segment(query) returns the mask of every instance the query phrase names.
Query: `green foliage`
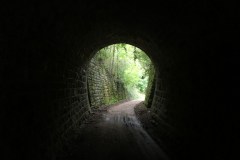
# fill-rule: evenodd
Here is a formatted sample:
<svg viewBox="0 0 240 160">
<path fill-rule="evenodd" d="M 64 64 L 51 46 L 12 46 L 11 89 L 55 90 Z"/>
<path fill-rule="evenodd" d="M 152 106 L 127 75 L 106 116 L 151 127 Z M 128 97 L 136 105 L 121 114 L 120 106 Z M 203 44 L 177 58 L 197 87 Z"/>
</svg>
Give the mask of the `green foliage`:
<svg viewBox="0 0 240 160">
<path fill-rule="evenodd" d="M 118 98 L 117 100 L 114 96 L 110 96 L 112 97 L 109 97 L 109 99 L 105 99 L 104 102 L 104 104 L 109 105 L 113 104 L 117 102 L 118 102 Z"/>
<path fill-rule="evenodd" d="M 129 94 L 130 98 L 139 98 L 143 93 L 144 95 L 148 84 L 149 71 L 151 67 L 153 67 L 151 61 L 147 55 L 140 49 L 131 45 L 120 43 L 122 44 L 117 44 L 111 45 L 100 50 L 97 55 L 96 54 L 98 60 L 104 67 L 107 71 L 109 75 L 111 75 L 113 79 L 117 79 L 123 82 L 125 87 Z M 115 101 L 114 97 L 112 99 L 108 101 Z"/>
</svg>

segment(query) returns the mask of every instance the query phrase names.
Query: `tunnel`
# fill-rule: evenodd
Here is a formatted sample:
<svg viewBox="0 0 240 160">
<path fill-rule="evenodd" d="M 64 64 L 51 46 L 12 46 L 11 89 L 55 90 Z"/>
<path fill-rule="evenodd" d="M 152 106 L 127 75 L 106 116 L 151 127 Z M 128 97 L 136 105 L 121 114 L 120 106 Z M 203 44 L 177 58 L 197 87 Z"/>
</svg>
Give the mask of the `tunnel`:
<svg viewBox="0 0 240 160">
<path fill-rule="evenodd" d="M 158 121 L 161 132 L 159 136 L 167 147 L 166 151 L 172 159 L 200 159 L 227 159 L 236 153 L 233 144 L 237 135 L 234 130 L 238 128 L 236 110 L 239 74 L 237 70 L 239 47 L 239 24 L 237 20 L 239 16 L 236 5 L 217 2 L 202 1 L 170 2 L 165 1 L 155 2 L 118 2 L 104 0 L 100 2 L 77 1 L 73 2 L 28 2 L 5 3 L 1 4 L 0 51 L 0 71 L 1 93 L 0 102 L 1 110 L 0 114 L 1 120 L 1 145 L 3 149 L 2 159 L 44 159 L 55 160 L 68 143 L 71 136 L 71 131 L 81 125 L 84 120 L 91 116 L 91 110 L 87 85 L 88 64 L 97 51 L 108 45 L 118 43 L 128 43 L 140 48 L 147 53 L 155 65 L 156 73 L 153 93 L 150 107 L 153 112 L 160 117 Z"/>
</svg>

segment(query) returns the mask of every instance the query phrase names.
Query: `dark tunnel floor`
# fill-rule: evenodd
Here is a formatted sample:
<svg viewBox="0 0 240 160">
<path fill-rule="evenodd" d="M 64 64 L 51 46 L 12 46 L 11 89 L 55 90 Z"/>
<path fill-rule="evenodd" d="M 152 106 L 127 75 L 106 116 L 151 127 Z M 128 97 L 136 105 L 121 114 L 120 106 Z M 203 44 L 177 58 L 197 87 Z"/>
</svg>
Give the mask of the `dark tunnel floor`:
<svg viewBox="0 0 240 160">
<path fill-rule="evenodd" d="M 162 150 L 143 128 L 137 119 L 134 111 L 134 107 L 142 101 L 134 100 L 115 105 L 107 109 L 94 112 L 94 116 L 87 120 L 76 132 L 75 137 L 73 141 L 67 151 L 62 155 L 65 155 L 58 159 L 62 160 L 93 159 L 103 159 L 120 160 L 124 159 L 147 160 L 164 160 L 169 159 Z"/>
</svg>

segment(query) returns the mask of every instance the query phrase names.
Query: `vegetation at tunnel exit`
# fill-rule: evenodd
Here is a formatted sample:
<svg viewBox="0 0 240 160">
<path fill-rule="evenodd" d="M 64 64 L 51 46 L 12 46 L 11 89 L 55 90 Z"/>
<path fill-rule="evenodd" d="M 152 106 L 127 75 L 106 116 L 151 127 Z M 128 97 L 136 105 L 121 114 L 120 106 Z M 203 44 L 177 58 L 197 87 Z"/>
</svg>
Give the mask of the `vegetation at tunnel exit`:
<svg viewBox="0 0 240 160">
<path fill-rule="evenodd" d="M 153 69 L 153 65 L 151 61 L 147 55 L 140 49 L 134 46 L 128 44 L 124 44 L 120 43 L 122 44 L 114 44 L 106 47 L 98 51 L 96 57 L 101 64 L 102 64 L 109 74 L 110 75 L 117 81 L 119 81 L 123 82 L 124 86 L 128 92 L 129 94 L 129 98 L 137 99 L 138 98 L 144 98 L 146 90 L 146 89 L 148 85 L 149 74 L 151 74 Z"/>
</svg>

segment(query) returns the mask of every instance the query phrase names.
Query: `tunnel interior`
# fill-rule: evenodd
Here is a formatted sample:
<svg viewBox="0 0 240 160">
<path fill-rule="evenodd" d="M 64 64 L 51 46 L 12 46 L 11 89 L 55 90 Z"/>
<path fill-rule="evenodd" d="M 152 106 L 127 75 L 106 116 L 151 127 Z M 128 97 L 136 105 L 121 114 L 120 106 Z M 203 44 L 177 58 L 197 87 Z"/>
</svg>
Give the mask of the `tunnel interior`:
<svg viewBox="0 0 240 160">
<path fill-rule="evenodd" d="M 159 136 L 167 147 L 167 151 L 173 159 L 224 159 L 232 155 L 228 149 L 235 137 L 233 131 L 236 125 L 236 116 L 231 116 L 234 109 L 228 104 L 236 101 L 228 101 L 228 97 L 235 95 L 231 89 L 237 87 L 232 83 L 225 84 L 234 77 L 235 81 L 238 77 L 235 73 L 239 49 L 237 42 L 239 31 L 234 19 L 239 18 L 234 9 L 225 16 L 221 10 L 228 9 L 226 5 L 199 2 L 173 3 L 161 2 L 161 6 L 154 3 L 131 3 L 127 5 L 123 3 L 115 4 L 109 1 L 98 2 L 94 3 L 80 1 L 75 3 L 34 2 L 27 4 L 10 4 L 6 3 L 1 6 L 1 47 L 0 67 L 1 97 L 1 128 L 4 152 L 2 156 L 6 159 L 17 159 L 21 157 L 25 159 L 55 159 L 68 143 L 73 130 L 79 127 L 85 119 L 91 116 L 87 83 L 88 69 L 88 64 L 97 51 L 108 45 L 118 43 L 129 43 L 145 51 L 154 63 L 156 74 L 150 109 L 155 114 L 162 134 Z M 230 93 L 226 97 L 223 93 Z"/>
</svg>

